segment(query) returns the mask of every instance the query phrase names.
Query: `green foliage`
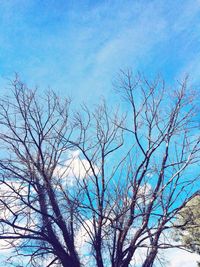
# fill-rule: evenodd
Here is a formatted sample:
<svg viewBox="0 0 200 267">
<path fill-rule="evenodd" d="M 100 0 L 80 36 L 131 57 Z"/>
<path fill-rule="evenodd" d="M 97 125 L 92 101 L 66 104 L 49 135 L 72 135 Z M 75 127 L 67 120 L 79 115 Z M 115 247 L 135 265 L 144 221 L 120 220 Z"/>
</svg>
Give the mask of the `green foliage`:
<svg viewBox="0 0 200 267">
<path fill-rule="evenodd" d="M 196 196 L 198 197 L 193 198 L 181 211 L 178 216 L 178 224 L 180 227 L 178 231 L 178 234 L 183 244 L 184 245 L 188 248 L 197 253 L 200 254 L 200 196 Z"/>
</svg>

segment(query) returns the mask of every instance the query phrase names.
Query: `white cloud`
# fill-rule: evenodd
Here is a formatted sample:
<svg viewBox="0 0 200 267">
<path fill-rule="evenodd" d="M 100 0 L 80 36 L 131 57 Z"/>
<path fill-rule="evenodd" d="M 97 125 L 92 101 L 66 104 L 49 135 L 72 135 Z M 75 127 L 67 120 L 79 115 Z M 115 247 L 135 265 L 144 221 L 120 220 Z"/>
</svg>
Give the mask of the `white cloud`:
<svg viewBox="0 0 200 267">
<path fill-rule="evenodd" d="M 200 261 L 200 256 L 194 253 L 190 253 L 186 251 L 178 249 L 169 249 L 165 251 L 165 257 L 167 261 L 168 259 L 168 267 L 197 267 L 197 261 Z"/>
<path fill-rule="evenodd" d="M 72 186 L 76 183 L 77 180 L 81 180 L 90 176 L 94 176 L 93 171 L 94 169 L 94 173 L 98 175 L 99 171 L 98 167 L 96 165 L 92 165 L 93 169 L 92 171 L 92 169 L 88 160 L 84 159 L 81 158 L 80 151 L 76 150 L 74 151 L 70 151 L 68 154 L 68 159 L 58 166 L 56 168 L 54 172 L 54 176 L 59 178 L 66 182 L 67 185 Z"/>
<path fill-rule="evenodd" d="M 93 228 L 91 219 L 86 219 L 79 228 L 75 238 L 75 245 L 78 251 L 80 257 L 84 266 L 92 266 L 90 265 L 92 261 L 91 258 L 91 245 L 89 244 L 90 238 L 88 234 L 89 233 L 93 233 Z"/>
</svg>

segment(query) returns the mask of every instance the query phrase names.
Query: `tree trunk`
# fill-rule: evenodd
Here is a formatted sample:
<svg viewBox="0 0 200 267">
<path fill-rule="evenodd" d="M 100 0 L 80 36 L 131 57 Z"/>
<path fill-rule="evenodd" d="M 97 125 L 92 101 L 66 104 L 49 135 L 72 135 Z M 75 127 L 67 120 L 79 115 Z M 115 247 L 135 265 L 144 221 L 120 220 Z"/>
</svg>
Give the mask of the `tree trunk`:
<svg viewBox="0 0 200 267">
<path fill-rule="evenodd" d="M 61 263 L 63 267 L 81 267 L 80 261 L 79 261 L 78 257 L 74 257 L 67 255 L 61 258 Z"/>
<path fill-rule="evenodd" d="M 103 261 L 101 253 L 100 254 L 97 250 L 96 257 L 96 259 L 97 267 L 104 267 Z"/>
<path fill-rule="evenodd" d="M 147 257 L 142 266 L 143 267 L 152 267 L 156 256 L 157 254 L 157 250 L 158 249 L 154 248 Z"/>
</svg>

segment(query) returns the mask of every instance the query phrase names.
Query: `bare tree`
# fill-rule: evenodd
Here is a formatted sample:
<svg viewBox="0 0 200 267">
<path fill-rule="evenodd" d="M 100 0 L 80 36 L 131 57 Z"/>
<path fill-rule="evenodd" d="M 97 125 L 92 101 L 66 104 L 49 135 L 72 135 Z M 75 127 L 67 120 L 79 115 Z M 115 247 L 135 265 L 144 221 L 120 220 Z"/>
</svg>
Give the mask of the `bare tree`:
<svg viewBox="0 0 200 267">
<path fill-rule="evenodd" d="M 52 92 L 41 98 L 37 98 L 37 92 L 29 90 L 17 79 L 12 83 L 13 91 L 12 97 L 2 99 L 0 107 L 0 131 L 1 143 L 0 178 L 0 210 L 0 238 L 15 248 L 18 254 L 29 259 L 29 266 L 41 266 L 41 258 L 47 260 L 46 266 L 86 266 L 95 265 L 99 267 L 122 267 L 138 265 L 137 256 L 142 249 L 142 267 L 152 267 L 160 250 L 175 246 L 169 236 L 170 229 L 176 227 L 175 219 L 180 210 L 194 197 L 199 193 L 197 185 L 199 177 L 199 156 L 200 143 L 195 96 L 187 85 L 187 79 L 178 84 L 179 89 L 168 89 L 160 78 L 151 82 L 141 75 L 135 77 L 129 71 L 121 73 L 117 82 L 117 89 L 122 96 L 123 101 L 117 111 L 113 111 L 103 101 L 93 111 L 84 105 L 79 112 L 69 112 L 70 100 L 62 101 Z M 87 251 L 82 250 L 87 243 Z"/>
<path fill-rule="evenodd" d="M 1 216 L 0 221 L 1 227 L 0 238 L 11 242 L 11 246 L 17 247 L 17 252 L 23 255 L 30 255 L 30 263 L 34 266 L 36 258 L 48 254 L 53 255 L 52 262 L 49 266 L 58 261 L 64 266 L 80 266 L 79 258 L 75 249 L 74 244 L 73 226 L 69 224 L 70 220 L 71 209 L 74 208 L 74 203 L 63 203 L 62 198 L 57 194 L 58 188 L 57 181 L 54 177 L 54 171 L 58 163 L 63 152 L 71 147 L 69 143 L 63 141 L 61 136 L 65 136 L 66 140 L 71 135 L 73 130 L 68 122 L 68 116 L 69 100 L 61 102 L 55 94 L 49 93 L 42 101 L 38 98 L 36 98 L 35 91 L 27 90 L 26 86 L 16 79 L 12 84 L 13 90 L 12 98 L 6 98 L 1 101 L 0 109 L 1 139 L 1 155 L 0 168 L 1 176 L 0 180 L 1 192 L 1 198 L 0 202 Z M 65 205 L 65 212 L 63 215 L 62 205 Z"/>
</svg>

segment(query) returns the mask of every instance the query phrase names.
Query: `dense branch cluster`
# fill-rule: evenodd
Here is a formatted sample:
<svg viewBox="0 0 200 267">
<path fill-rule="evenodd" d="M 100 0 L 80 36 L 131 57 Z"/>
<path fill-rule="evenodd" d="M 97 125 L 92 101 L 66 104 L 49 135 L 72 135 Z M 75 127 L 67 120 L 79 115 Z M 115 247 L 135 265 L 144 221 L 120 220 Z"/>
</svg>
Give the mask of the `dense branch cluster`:
<svg viewBox="0 0 200 267">
<path fill-rule="evenodd" d="M 200 153 L 200 142 L 198 125 L 196 119 L 198 114 L 195 105 L 195 96 L 188 87 L 186 79 L 174 90 L 168 88 L 160 78 L 150 82 L 141 75 L 134 77 L 129 71 L 121 74 L 116 83 L 118 92 L 123 97 L 119 100 L 122 104 L 115 112 L 103 102 L 93 110 L 84 105 L 76 112 L 72 112 L 69 99 L 63 100 L 51 91 L 39 97 L 37 90 L 30 90 L 18 79 L 12 82 L 12 94 L 1 99 L 0 106 L 0 238 L 5 246 L 12 248 L 12 255 L 9 260 L 17 263 L 16 254 L 25 266 L 77 266 L 117 267 L 138 266 L 137 255 L 142 251 L 141 267 L 151 267 L 158 258 L 158 251 L 173 246 L 169 237 L 169 230 L 180 226 L 175 223 L 176 217 L 191 199 L 199 194 L 198 188 Z"/>
</svg>

